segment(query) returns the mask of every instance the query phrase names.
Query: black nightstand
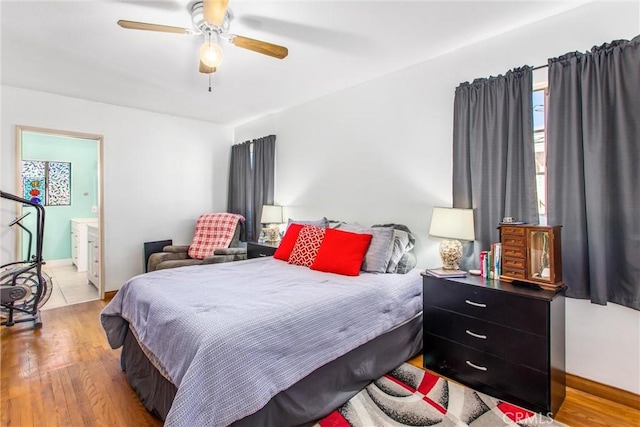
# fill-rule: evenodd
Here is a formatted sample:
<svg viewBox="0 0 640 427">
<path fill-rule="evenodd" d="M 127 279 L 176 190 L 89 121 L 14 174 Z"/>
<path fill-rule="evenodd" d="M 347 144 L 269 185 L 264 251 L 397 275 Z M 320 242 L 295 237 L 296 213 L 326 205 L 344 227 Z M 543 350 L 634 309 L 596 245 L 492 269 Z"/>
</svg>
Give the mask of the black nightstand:
<svg viewBox="0 0 640 427">
<path fill-rule="evenodd" d="M 424 344 L 423 351 L 424 367 L 479 391 L 514 404 L 545 414 L 556 415 L 565 397 L 565 303 L 563 290 L 537 290 L 515 286 L 507 282 L 471 276 L 464 278 L 438 278 L 424 275 L 423 281 L 424 325 Z"/>
<path fill-rule="evenodd" d="M 280 242 L 273 243 L 269 243 L 247 242 L 247 258 L 249 259 L 263 257 L 273 256 Z"/>
</svg>

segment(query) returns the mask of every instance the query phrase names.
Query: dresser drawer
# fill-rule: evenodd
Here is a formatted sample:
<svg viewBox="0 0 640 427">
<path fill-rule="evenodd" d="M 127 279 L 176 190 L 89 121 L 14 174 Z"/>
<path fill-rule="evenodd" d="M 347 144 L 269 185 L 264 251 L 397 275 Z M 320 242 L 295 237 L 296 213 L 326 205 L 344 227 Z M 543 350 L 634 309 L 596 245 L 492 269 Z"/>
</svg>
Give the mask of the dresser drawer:
<svg viewBox="0 0 640 427">
<path fill-rule="evenodd" d="M 520 236 L 525 236 L 525 229 L 521 227 L 503 226 L 505 225 L 501 226 L 501 235 Z"/>
<path fill-rule="evenodd" d="M 503 246 L 502 251 L 502 255 L 504 260 L 504 257 L 519 258 L 525 258 L 525 248 L 521 246 Z"/>
<path fill-rule="evenodd" d="M 538 300 L 496 290 L 489 287 L 492 282 L 488 281 L 487 287 L 474 286 L 450 280 L 446 280 L 425 276 L 424 283 L 423 301 L 425 306 L 431 306 L 458 313 L 543 336 L 547 336 L 548 330 L 548 322 L 547 303 L 543 300 Z"/>
<path fill-rule="evenodd" d="M 525 260 L 521 258 L 502 257 L 502 264 L 503 268 L 513 269 L 524 270 L 525 268 Z"/>
<path fill-rule="evenodd" d="M 522 366 L 514 364 L 491 355 L 433 335 L 424 334 L 424 367 L 440 374 L 454 379 L 476 390 L 517 405 L 521 405 L 542 412 L 548 411 L 550 398 L 547 380 L 547 374 Z"/>
<path fill-rule="evenodd" d="M 435 335 L 493 355 L 519 365 L 524 365 L 545 372 L 548 368 L 548 355 L 547 340 L 543 337 L 507 327 L 437 308 L 426 306 L 424 310 L 424 333 Z"/>
<path fill-rule="evenodd" d="M 501 277 L 503 277 L 511 279 L 525 279 L 525 272 L 524 270 L 505 267 L 503 267 Z"/>
<path fill-rule="evenodd" d="M 505 235 L 502 238 L 502 244 L 505 246 L 513 246 L 524 247 L 525 245 L 525 236 Z"/>
</svg>

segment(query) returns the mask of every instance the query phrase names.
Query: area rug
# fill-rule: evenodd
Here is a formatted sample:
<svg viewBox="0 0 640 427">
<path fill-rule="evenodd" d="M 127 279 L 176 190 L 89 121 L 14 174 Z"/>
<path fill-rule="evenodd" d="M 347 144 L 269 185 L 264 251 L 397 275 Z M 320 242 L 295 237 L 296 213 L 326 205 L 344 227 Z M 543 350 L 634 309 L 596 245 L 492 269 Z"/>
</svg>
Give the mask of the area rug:
<svg viewBox="0 0 640 427">
<path fill-rule="evenodd" d="M 368 427 L 391 426 L 462 426 L 483 427 L 512 426 L 565 426 L 550 418 L 518 407 L 441 378 L 409 364 L 405 363 L 372 383 L 342 406 L 317 423 L 314 427 Z"/>
</svg>

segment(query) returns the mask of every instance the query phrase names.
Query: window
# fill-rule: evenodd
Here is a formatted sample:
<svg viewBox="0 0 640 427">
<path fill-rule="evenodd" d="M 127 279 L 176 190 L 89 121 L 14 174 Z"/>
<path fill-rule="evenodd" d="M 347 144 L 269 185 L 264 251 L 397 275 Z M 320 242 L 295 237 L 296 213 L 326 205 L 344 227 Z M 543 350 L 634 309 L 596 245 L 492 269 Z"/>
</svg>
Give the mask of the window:
<svg viewBox="0 0 640 427">
<path fill-rule="evenodd" d="M 71 206 L 71 162 L 60 162 L 33 160 L 22 160 L 22 168 L 23 198 L 44 206 Z"/>
<path fill-rule="evenodd" d="M 539 224 L 547 225 L 547 219 L 546 178 L 546 107 L 548 99 L 548 87 L 545 85 L 534 89 L 532 98 L 533 102 L 533 116 L 535 163 L 537 196 L 539 216 Z"/>
</svg>

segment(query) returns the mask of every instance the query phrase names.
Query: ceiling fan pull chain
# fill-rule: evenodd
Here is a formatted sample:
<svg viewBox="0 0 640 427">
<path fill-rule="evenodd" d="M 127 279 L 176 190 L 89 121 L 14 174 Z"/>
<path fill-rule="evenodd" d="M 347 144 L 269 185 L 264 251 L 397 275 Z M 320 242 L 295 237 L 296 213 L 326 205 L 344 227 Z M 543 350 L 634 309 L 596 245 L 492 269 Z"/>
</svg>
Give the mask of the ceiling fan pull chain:
<svg viewBox="0 0 640 427">
<path fill-rule="evenodd" d="M 208 73 L 208 77 L 209 83 L 208 91 L 210 92 L 212 91 L 211 86 L 211 77 L 212 73 Z M 209 30 L 208 35 L 208 42 L 211 43 L 211 33 Z"/>
</svg>

